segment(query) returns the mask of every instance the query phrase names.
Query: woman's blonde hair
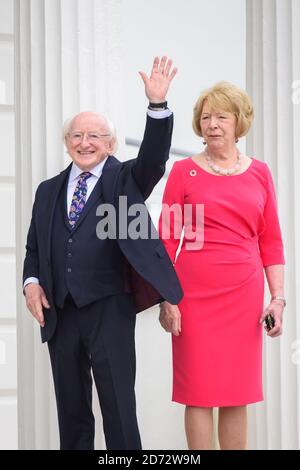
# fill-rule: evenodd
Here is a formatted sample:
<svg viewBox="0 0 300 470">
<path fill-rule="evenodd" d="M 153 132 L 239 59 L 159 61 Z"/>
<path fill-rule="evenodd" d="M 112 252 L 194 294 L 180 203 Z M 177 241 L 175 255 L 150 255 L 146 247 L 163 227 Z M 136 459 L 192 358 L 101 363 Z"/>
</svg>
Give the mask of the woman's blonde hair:
<svg viewBox="0 0 300 470">
<path fill-rule="evenodd" d="M 225 81 L 220 81 L 212 87 L 202 92 L 194 107 L 193 114 L 193 129 L 198 136 L 202 136 L 200 121 L 204 104 L 207 103 L 212 111 L 224 111 L 233 113 L 236 117 L 236 137 L 238 138 L 247 134 L 252 124 L 254 116 L 253 104 L 250 98 L 246 92 L 237 86 Z"/>
</svg>

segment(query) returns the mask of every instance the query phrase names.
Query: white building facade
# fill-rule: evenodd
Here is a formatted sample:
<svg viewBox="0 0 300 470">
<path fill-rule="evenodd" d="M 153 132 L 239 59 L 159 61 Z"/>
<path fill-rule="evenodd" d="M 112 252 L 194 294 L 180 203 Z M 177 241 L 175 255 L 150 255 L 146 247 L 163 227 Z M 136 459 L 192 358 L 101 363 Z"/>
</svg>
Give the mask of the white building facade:
<svg viewBox="0 0 300 470">
<path fill-rule="evenodd" d="M 299 310 L 300 258 L 298 245 L 300 226 L 298 205 L 299 197 L 300 113 L 300 5 L 298 0 L 189 0 L 183 4 L 178 0 L 151 1 L 125 0 L 0 0 L 0 195 L 2 203 L 2 221 L 0 235 L 0 449 L 58 449 L 58 434 L 54 395 L 47 348 L 41 345 L 39 329 L 25 308 L 21 280 L 24 248 L 35 190 L 39 182 L 60 172 L 68 162 L 61 140 L 61 127 L 64 119 L 82 110 L 94 110 L 108 115 L 116 123 L 120 144 L 117 156 L 121 159 L 135 156 L 142 136 L 147 103 L 138 70 L 149 72 L 153 56 L 166 54 L 173 58 L 179 70 L 168 96 L 169 104 L 175 115 L 173 149 L 168 171 L 173 161 L 198 152 L 203 145 L 191 130 L 192 108 L 201 90 L 220 80 L 227 80 L 247 89 L 254 101 L 256 115 L 254 127 L 248 138 L 240 143 L 240 150 L 268 162 L 272 170 L 277 189 L 279 210 L 286 249 L 288 306 L 282 339 L 265 341 L 264 365 L 265 402 L 249 407 L 249 447 L 260 449 L 299 449 L 300 423 L 299 364 L 300 333 Z M 137 353 L 137 396 L 139 423 L 145 449 L 186 449 L 182 407 L 171 402 L 171 338 L 159 327 L 157 307 L 138 316 L 136 335 Z M 153 218 L 157 219 L 166 175 L 156 188 L 150 200 Z M 98 423 L 96 446 L 105 449 L 97 400 L 94 407 Z"/>
</svg>

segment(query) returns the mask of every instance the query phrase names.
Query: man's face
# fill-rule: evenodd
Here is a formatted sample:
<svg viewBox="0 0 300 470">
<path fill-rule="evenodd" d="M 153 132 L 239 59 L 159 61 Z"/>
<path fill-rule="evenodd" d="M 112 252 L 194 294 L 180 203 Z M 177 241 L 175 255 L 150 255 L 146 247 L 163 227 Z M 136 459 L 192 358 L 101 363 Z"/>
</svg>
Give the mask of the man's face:
<svg viewBox="0 0 300 470">
<path fill-rule="evenodd" d="M 106 123 L 100 116 L 90 112 L 84 112 L 79 114 L 72 120 L 69 132 L 66 137 L 66 144 L 68 152 L 74 163 L 83 171 L 89 171 L 108 156 L 112 151 L 114 142 Z"/>
</svg>

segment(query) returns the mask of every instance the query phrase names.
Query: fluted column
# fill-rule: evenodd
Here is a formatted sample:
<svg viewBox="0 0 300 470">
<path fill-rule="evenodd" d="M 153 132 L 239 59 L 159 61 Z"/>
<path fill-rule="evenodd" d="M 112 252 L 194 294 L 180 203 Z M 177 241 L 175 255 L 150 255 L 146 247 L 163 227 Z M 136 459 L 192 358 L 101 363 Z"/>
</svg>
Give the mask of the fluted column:
<svg viewBox="0 0 300 470">
<path fill-rule="evenodd" d="M 300 198 L 299 180 L 300 174 L 299 154 L 300 150 L 300 102 L 296 103 L 295 94 L 295 81 L 300 79 L 300 37 L 299 33 L 300 15 L 300 5 L 298 0 L 247 0 L 247 90 L 254 100 L 255 112 L 255 121 L 253 129 L 247 141 L 247 152 L 268 163 L 272 171 L 277 191 L 278 205 L 285 246 L 286 264 L 286 294 L 289 302 L 285 312 L 284 333 L 280 340 L 265 338 L 264 361 L 264 374 L 265 402 L 253 408 L 250 413 L 250 448 L 290 449 L 299 447 L 299 413 L 300 409 L 299 388 L 299 371 L 293 355 L 296 340 L 300 338 L 299 304 L 300 296 L 300 254 L 298 245 L 300 226 L 300 215 L 297 205 Z M 269 300 L 269 293 L 266 287 L 266 304 Z"/>
<path fill-rule="evenodd" d="M 17 270 L 19 294 L 17 299 L 18 319 L 18 370 L 19 447 L 24 449 L 35 448 L 40 449 L 57 448 L 58 442 L 55 418 L 56 414 L 47 348 L 41 345 L 39 329 L 26 310 L 21 293 L 21 278 L 24 243 L 29 224 L 34 193 L 39 182 L 60 172 L 69 160 L 62 145 L 61 134 L 62 123 L 67 118 L 83 110 L 97 111 L 108 115 L 115 122 L 122 148 L 122 83 L 121 20 L 121 0 L 15 0 L 15 90 L 16 118 L 16 196 Z"/>
</svg>

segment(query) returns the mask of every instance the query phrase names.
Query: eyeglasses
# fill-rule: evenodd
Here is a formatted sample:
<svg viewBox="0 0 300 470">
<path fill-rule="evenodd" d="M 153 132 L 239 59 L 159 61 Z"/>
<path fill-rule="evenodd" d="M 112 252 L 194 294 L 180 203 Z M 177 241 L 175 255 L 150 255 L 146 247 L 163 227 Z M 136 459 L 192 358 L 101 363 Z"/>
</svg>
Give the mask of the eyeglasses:
<svg viewBox="0 0 300 470">
<path fill-rule="evenodd" d="M 110 137 L 110 134 L 101 134 L 94 132 L 89 132 L 85 133 L 81 132 L 72 132 L 67 134 L 70 138 L 72 142 L 81 142 L 85 136 L 88 141 L 96 143 L 108 137 Z"/>
</svg>

